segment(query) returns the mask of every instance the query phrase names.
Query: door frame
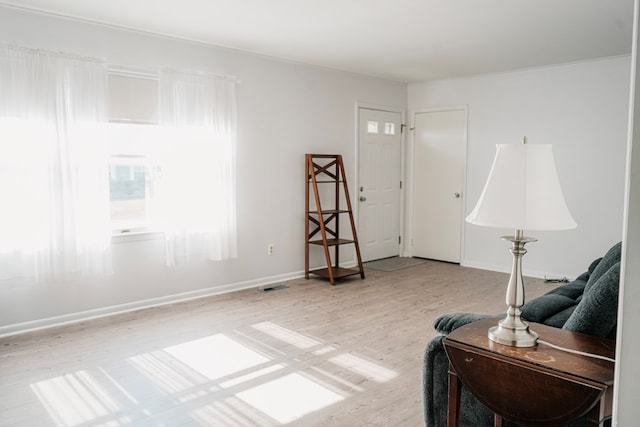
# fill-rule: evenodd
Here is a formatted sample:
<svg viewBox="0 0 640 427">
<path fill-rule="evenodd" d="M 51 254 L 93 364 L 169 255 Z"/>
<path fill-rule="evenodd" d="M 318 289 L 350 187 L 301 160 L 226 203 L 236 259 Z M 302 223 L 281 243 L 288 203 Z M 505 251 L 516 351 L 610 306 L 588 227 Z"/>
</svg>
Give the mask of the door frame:
<svg viewBox="0 0 640 427">
<path fill-rule="evenodd" d="M 406 178 L 407 183 L 406 190 L 408 195 L 406 204 L 407 220 L 407 226 L 406 230 L 407 240 L 407 256 L 413 256 L 413 242 L 414 222 L 415 218 L 413 218 L 415 194 L 415 133 L 416 115 L 422 113 L 446 112 L 451 111 L 464 111 L 465 120 L 463 142 L 463 157 L 462 186 L 461 190 L 462 194 L 460 230 L 460 265 L 464 265 L 465 259 L 465 228 L 466 196 L 466 181 L 468 165 L 468 104 L 412 109 L 410 111 L 410 125 L 408 135 L 407 153 L 409 159 L 407 163 Z"/>
<path fill-rule="evenodd" d="M 406 174 L 407 136 L 409 126 L 406 125 L 406 119 L 407 113 L 405 107 L 382 105 L 356 101 L 355 106 L 355 133 L 354 137 L 355 145 L 354 149 L 355 153 L 354 159 L 355 159 L 355 191 L 352 191 L 352 196 L 357 197 L 360 184 L 359 180 L 360 174 L 360 109 L 375 110 L 401 114 L 401 136 L 400 159 L 400 178 L 402 182 L 402 187 L 400 191 L 399 210 L 399 233 L 401 237 L 401 242 L 398 254 L 402 257 L 407 256 L 407 236 L 405 228 L 406 220 L 406 201 L 407 183 Z M 356 224 L 356 229 L 360 232 L 359 219 L 359 204 L 356 199 L 352 204 L 355 206 L 354 213 Z"/>
</svg>

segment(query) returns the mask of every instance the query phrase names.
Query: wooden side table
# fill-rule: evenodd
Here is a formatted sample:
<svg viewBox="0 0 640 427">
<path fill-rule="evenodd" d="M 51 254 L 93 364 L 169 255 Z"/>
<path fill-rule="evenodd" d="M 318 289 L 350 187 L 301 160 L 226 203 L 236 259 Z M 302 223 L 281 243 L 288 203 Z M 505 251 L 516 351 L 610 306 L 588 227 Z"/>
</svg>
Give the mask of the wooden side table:
<svg viewBox="0 0 640 427">
<path fill-rule="evenodd" d="M 611 416 L 614 374 L 614 362 L 578 355 L 553 348 L 542 343 L 534 347 L 517 348 L 498 344 L 488 339 L 487 332 L 490 327 L 496 325 L 499 319 L 486 319 L 463 326 L 450 333 L 443 342 L 450 361 L 448 423 L 449 427 L 458 425 L 461 382 L 481 402 L 495 413 L 495 426 L 501 426 L 503 417 L 517 423 L 525 425 L 558 425 L 586 415 L 589 425 L 600 425 Z M 539 339 L 558 346 L 611 358 L 615 355 L 615 341 L 572 332 L 531 322 L 531 329 L 539 334 Z"/>
</svg>

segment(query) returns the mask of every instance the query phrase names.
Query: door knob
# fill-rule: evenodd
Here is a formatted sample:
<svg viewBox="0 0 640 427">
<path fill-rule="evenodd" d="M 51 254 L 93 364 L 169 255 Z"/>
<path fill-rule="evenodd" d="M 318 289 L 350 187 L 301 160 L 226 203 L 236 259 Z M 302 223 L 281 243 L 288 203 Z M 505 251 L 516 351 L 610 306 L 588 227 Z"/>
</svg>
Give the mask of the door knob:
<svg viewBox="0 0 640 427">
<path fill-rule="evenodd" d="M 454 198 L 460 198 L 461 194 L 457 192 L 455 193 L 453 193 Z"/>
<path fill-rule="evenodd" d="M 367 200 L 365 196 L 361 196 L 360 195 L 359 200 L 363 202 Z"/>
</svg>

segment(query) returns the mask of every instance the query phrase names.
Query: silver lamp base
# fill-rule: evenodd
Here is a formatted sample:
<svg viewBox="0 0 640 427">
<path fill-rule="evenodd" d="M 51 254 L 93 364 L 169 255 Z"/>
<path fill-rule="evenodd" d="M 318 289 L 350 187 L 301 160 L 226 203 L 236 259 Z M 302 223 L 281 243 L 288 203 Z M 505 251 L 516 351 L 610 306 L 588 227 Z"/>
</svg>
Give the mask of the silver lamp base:
<svg viewBox="0 0 640 427">
<path fill-rule="evenodd" d="M 508 317 L 499 322 L 498 326 L 490 328 L 488 334 L 489 339 L 500 344 L 516 347 L 532 347 L 537 345 L 538 335 L 536 332 L 530 330 L 528 324 L 520 319 L 519 317 L 512 317 L 508 316 Z"/>
<path fill-rule="evenodd" d="M 503 236 L 503 239 L 512 242 L 512 247 L 510 250 L 513 256 L 512 270 L 506 294 L 506 301 L 508 308 L 506 317 L 500 321 L 498 325 L 489 329 L 488 336 L 492 341 L 505 345 L 516 347 L 531 347 L 537 345 L 538 334 L 530 330 L 528 324 L 520 318 L 520 308 L 524 303 L 524 287 L 521 262 L 523 255 L 527 252 L 524 247 L 526 243 L 535 242 L 536 239 L 523 236 L 522 230 L 516 229 L 514 236 Z"/>
</svg>

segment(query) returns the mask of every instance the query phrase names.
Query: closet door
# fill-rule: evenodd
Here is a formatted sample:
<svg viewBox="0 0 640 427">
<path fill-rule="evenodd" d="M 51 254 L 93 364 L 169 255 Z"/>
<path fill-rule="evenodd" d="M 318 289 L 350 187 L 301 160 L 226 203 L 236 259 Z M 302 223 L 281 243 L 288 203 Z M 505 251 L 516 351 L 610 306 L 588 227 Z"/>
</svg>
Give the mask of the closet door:
<svg viewBox="0 0 640 427">
<path fill-rule="evenodd" d="M 463 189 L 466 146 L 466 109 L 455 109 L 442 111 L 433 111 L 416 113 L 414 119 L 414 176 L 412 256 L 458 263 L 461 258 L 461 238 L 463 207 Z"/>
</svg>

